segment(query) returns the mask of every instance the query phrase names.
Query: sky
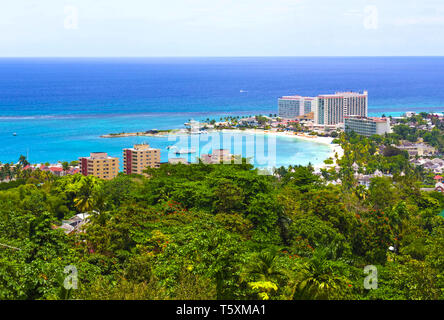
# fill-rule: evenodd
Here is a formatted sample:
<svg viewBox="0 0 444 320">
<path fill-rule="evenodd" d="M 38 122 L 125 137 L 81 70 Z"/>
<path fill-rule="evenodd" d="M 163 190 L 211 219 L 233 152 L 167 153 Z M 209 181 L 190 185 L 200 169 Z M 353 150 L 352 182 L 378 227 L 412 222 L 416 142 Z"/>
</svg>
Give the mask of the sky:
<svg viewBox="0 0 444 320">
<path fill-rule="evenodd" d="M 2 2 L 0 9 L 0 57 L 135 57 L 204 56 L 416 56 L 444 56 L 444 0 L 16 0 Z"/>
</svg>

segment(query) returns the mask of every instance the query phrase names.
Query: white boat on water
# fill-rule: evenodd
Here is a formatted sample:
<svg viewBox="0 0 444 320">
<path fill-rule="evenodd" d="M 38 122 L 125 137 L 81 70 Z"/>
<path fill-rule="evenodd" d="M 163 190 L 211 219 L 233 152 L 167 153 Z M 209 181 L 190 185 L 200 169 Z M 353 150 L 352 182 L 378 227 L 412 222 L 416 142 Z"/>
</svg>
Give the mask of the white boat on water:
<svg viewBox="0 0 444 320">
<path fill-rule="evenodd" d="M 176 151 L 176 154 L 189 154 L 194 153 L 196 152 L 194 148 L 190 148 L 192 149 L 180 149 Z"/>
</svg>

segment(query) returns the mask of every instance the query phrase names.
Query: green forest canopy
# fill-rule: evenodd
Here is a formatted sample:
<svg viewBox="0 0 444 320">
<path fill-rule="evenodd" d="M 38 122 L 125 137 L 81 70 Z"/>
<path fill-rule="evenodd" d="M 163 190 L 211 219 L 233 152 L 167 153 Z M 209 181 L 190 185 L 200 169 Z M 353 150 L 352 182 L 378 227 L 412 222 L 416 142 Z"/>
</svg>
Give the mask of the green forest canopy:
<svg viewBox="0 0 444 320">
<path fill-rule="evenodd" d="M 138 175 L 129 176 L 122 174 L 110 181 L 103 181 L 90 176 L 73 175 L 57 178 L 44 175 L 20 179 L 21 183 L 2 184 L 0 198 L 0 299 L 326 299 L 444 299 L 444 219 L 439 215 L 444 208 L 444 196 L 437 192 L 420 192 L 418 178 L 402 155 L 385 158 L 377 153 L 369 140 L 356 138 L 354 143 L 342 142 L 346 155 L 339 162 L 341 166 L 338 176 L 343 181 L 343 185 L 329 185 L 309 167 L 298 166 L 278 169 L 279 176 L 262 175 L 250 165 L 163 164 L 160 169 L 148 169 L 149 178 Z M 354 182 L 350 168 L 353 161 L 370 171 L 379 165 L 395 173 L 394 178 L 382 177 L 373 179 L 368 190 Z M 56 227 L 65 219 L 82 212 L 91 212 L 91 221 L 85 225 L 85 232 L 66 234 Z M 365 290 L 363 267 L 374 264 L 378 270 L 378 289 Z M 66 290 L 62 284 L 65 278 L 64 267 L 74 265 L 78 272 L 78 289 Z M 397 175 L 401 169 L 406 175 Z"/>
</svg>

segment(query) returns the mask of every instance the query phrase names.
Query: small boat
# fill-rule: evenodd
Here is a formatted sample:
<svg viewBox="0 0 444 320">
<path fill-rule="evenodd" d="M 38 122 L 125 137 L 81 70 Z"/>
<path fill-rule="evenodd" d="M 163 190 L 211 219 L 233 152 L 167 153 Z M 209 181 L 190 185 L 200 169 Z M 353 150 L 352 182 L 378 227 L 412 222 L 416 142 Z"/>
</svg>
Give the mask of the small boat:
<svg viewBox="0 0 444 320">
<path fill-rule="evenodd" d="M 249 91 L 243 90 L 241 88 L 240 93 L 244 93 Z"/>
<path fill-rule="evenodd" d="M 178 147 L 173 145 L 171 146 L 167 146 L 166 149 L 170 150 L 171 149 L 175 149 Z"/>
<path fill-rule="evenodd" d="M 189 154 L 194 153 L 196 152 L 194 148 L 190 148 L 192 149 L 181 149 L 177 151 L 176 150 L 176 154 Z"/>
<path fill-rule="evenodd" d="M 16 134 L 15 132 L 11 135 L 16 136 L 17 136 L 17 132 Z"/>
</svg>

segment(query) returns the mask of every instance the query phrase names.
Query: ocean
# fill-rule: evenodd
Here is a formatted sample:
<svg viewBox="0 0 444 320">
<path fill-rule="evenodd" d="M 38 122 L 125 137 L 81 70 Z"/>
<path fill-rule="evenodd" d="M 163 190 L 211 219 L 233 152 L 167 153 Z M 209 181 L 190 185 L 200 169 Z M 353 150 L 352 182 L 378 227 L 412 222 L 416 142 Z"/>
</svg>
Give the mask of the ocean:
<svg viewBox="0 0 444 320">
<path fill-rule="evenodd" d="M 112 139 L 99 138 L 100 134 L 158 129 L 180 128 L 188 119 L 203 120 L 208 117 L 217 119 L 223 115 L 248 115 L 277 113 L 277 100 L 279 96 L 297 94 L 311 96 L 338 91 L 369 90 L 369 114 L 374 116 L 383 114 L 396 116 L 408 111 L 444 112 L 444 57 L 389 57 L 271 58 L 130 58 L 34 58 L 30 59 L 12 58 L 0 59 L 0 162 L 15 162 L 22 153 L 33 163 L 42 162 L 71 161 L 95 151 L 104 151 L 114 156 L 121 156 L 123 148 L 143 141 L 162 149 L 162 162 L 167 160 L 166 146 L 171 144 L 166 138 L 136 137 Z M 329 150 L 327 146 L 278 137 L 276 142 L 277 152 L 277 165 L 320 163 L 328 154 Z"/>
</svg>

